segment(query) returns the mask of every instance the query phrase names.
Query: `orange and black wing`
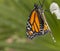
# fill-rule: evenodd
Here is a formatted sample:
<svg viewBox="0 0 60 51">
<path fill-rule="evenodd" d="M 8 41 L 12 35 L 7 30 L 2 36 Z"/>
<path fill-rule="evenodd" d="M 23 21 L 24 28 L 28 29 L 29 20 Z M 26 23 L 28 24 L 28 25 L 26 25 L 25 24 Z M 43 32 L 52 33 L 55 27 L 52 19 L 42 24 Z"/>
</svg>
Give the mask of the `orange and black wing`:
<svg viewBox="0 0 60 51">
<path fill-rule="evenodd" d="M 34 9 L 30 15 L 28 20 L 27 23 L 26 31 L 28 38 L 32 39 L 33 38 L 38 35 L 46 34 L 45 30 L 46 31 L 48 29 L 46 23 L 44 23 L 44 21 L 41 17 L 41 16 L 38 11 Z M 42 29 L 42 30 L 41 31 L 41 29 Z"/>
<path fill-rule="evenodd" d="M 40 24 L 39 15 L 37 11 L 35 10 L 33 10 L 28 20 L 26 29 L 27 29 L 26 33 L 27 31 L 27 36 L 32 39 L 33 37 L 37 35 L 40 31 Z"/>
</svg>

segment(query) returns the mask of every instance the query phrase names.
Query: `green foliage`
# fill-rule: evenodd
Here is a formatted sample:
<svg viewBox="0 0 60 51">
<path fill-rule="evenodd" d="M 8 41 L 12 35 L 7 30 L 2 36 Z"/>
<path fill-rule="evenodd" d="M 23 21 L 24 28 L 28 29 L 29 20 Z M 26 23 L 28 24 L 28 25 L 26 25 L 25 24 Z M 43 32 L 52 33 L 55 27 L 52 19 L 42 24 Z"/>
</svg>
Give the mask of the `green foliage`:
<svg viewBox="0 0 60 51">
<path fill-rule="evenodd" d="M 13 51 L 60 51 L 60 20 L 57 20 L 55 15 L 50 14 L 52 13 L 45 12 L 45 15 L 49 25 L 52 31 L 54 36 L 57 41 L 56 43 L 53 42 L 51 38 L 50 34 L 45 35 L 40 37 L 38 37 L 32 40 L 27 40 L 25 31 L 26 31 L 25 27 L 26 29 L 26 23 L 29 15 L 31 11 L 34 7 L 34 3 L 38 3 L 39 5 L 39 1 L 37 0 L 0 0 L 0 51 L 9 51 L 10 48 L 10 51 L 12 50 Z M 11 36 L 15 35 L 16 35 L 21 38 L 23 38 L 19 43 L 17 43 L 17 40 L 18 38 L 17 39 L 15 38 L 14 42 L 10 44 L 8 43 L 6 43 L 6 39 L 11 37 Z M 42 8 L 49 10 L 49 7 L 50 5 L 53 1 L 59 4 L 60 7 L 60 0 L 46 0 L 44 4 L 44 7 Z M 41 0 L 40 0 L 41 2 L 43 1 Z M 23 41 L 22 42 L 23 39 L 25 40 Z"/>
</svg>

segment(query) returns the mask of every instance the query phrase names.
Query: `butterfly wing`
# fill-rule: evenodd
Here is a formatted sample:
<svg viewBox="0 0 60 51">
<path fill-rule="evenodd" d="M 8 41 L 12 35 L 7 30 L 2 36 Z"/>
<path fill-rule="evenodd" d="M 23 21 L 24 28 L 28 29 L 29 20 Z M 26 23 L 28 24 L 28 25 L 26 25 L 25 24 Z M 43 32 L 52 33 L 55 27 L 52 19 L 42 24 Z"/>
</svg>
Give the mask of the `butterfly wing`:
<svg viewBox="0 0 60 51">
<path fill-rule="evenodd" d="M 45 13 L 42 14 L 44 21 L 44 34 L 48 34 L 46 33 L 51 32 L 51 30 L 46 20 L 46 18 L 44 14 Z"/>
<path fill-rule="evenodd" d="M 34 9 L 31 14 L 28 20 L 26 29 L 27 29 L 26 33 L 27 31 L 27 35 L 29 38 L 33 38 L 33 36 L 37 35 L 34 33 L 38 33 L 40 30 L 40 24 L 37 11 Z"/>
<path fill-rule="evenodd" d="M 35 11 L 34 10 L 29 21 L 32 27 L 32 31 L 35 32 L 39 32 L 40 28 L 40 24 L 37 12 Z"/>
<path fill-rule="evenodd" d="M 27 20 L 27 25 L 26 29 L 27 37 L 31 39 L 38 35 L 46 34 L 48 31 L 48 27 L 46 23 L 44 23 L 44 21 L 41 17 L 40 13 L 35 9 L 34 9 L 30 15 L 28 21 Z M 41 31 L 41 29 L 42 29 L 42 30 Z"/>
</svg>

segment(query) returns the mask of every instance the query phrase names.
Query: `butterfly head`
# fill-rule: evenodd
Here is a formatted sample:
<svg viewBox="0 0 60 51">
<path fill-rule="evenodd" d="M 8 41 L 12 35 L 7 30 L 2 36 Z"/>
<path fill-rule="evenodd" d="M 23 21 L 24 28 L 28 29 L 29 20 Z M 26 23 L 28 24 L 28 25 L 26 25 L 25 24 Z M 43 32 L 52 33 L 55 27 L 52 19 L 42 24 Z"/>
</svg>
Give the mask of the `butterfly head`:
<svg viewBox="0 0 60 51">
<path fill-rule="evenodd" d="M 39 5 L 35 3 L 34 6 L 34 7 L 38 9 L 43 10 L 43 8 L 45 0 L 41 1 L 43 2 L 41 4 L 40 0 L 39 1 L 39 4 L 41 5 Z"/>
<path fill-rule="evenodd" d="M 34 4 L 34 8 L 39 10 L 42 11 L 44 9 L 40 6 L 42 5 Z"/>
<path fill-rule="evenodd" d="M 38 4 L 34 4 L 34 7 L 37 8 L 38 8 Z"/>
</svg>

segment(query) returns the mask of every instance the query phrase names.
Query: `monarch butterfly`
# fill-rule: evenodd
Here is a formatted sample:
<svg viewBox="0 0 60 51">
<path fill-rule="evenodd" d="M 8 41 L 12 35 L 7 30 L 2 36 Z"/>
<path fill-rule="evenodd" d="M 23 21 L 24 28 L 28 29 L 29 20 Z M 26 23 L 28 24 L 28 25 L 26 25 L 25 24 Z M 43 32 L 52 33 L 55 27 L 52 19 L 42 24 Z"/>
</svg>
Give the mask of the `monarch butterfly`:
<svg viewBox="0 0 60 51">
<path fill-rule="evenodd" d="M 41 6 L 39 6 L 36 4 L 34 4 L 34 8 L 31 13 L 27 22 L 26 30 L 27 36 L 29 39 L 33 39 L 36 35 L 37 36 L 41 35 L 39 36 L 44 35 L 48 33 L 51 32 L 50 27 L 49 27 L 47 22 L 45 18 L 44 12 L 43 8 L 42 10 L 43 5 L 42 3 Z M 51 33 L 51 35 L 53 38 L 54 41 L 54 38 Z M 43 1 L 44 4 L 44 0 Z"/>
</svg>

